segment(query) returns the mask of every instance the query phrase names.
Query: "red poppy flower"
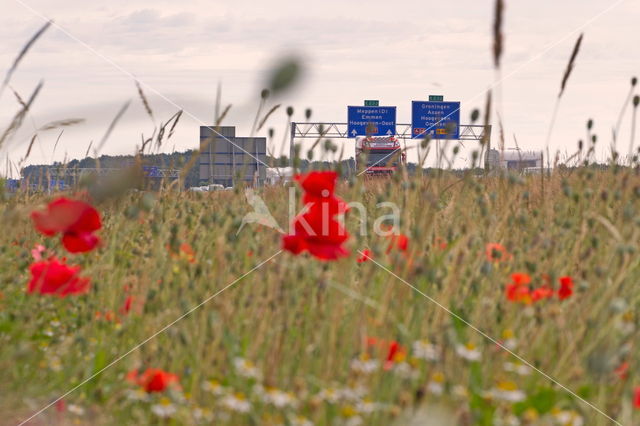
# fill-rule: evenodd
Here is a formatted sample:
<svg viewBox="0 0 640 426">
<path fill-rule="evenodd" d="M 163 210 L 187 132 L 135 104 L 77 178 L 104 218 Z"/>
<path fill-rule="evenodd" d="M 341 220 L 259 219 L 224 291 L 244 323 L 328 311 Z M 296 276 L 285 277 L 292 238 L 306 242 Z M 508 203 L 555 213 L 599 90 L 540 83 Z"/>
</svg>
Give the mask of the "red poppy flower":
<svg viewBox="0 0 640 426">
<path fill-rule="evenodd" d="M 372 259 L 373 255 L 372 251 L 368 249 L 364 249 L 361 253 L 361 254 L 362 255 L 355 260 L 359 263 L 363 263 L 370 259 Z"/>
<path fill-rule="evenodd" d="M 526 285 L 530 283 L 531 282 L 531 278 L 528 274 L 524 273 L 513 273 L 511 276 L 512 282 L 517 285 Z"/>
<path fill-rule="evenodd" d="M 388 361 L 393 361 L 395 360 L 397 355 L 402 354 L 406 351 L 404 349 L 397 341 L 393 340 L 389 345 L 388 351 L 386 359 Z"/>
<path fill-rule="evenodd" d="M 635 387 L 634 392 L 633 401 L 633 405 L 635 409 L 640 409 L 640 387 Z"/>
<path fill-rule="evenodd" d="M 531 302 L 532 299 L 531 292 L 528 286 L 524 285 L 520 285 L 515 283 L 512 283 L 507 285 L 505 290 L 506 296 L 509 301 L 515 302 L 519 302 L 527 304 Z"/>
<path fill-rule="evenodd" d="M 127 296 L 127 297 L 124 302 L 120 309 L 120 313 L 124 315 L 128 314 L 130 311 L 134 302 L 134 297 L 132 296 Z"/>
<path fill-rule="evenodd" d="M 377 338 L 368 336 L 365 340 L 366 340 L 366 346 L 369 347 L 375 346 L 380 342 Z"/>
<path fill-rule="evenodd" d="M 518 302 L 529 304 L 532 300 L 532 296 L 531 291 L 528 285 L 531 281 L 531 277 L 525 273 L 513 273 L 511 276 L 512 282 L 506 286 L 505 290 L 506 296 L 509 301 Z"/>
<path fill-rule="evenodd" d="M 103 319 L 108 322 L 115 321 L 117 320 L 115 313 L 112 311 L 108 311 L 100 312 L 102 311 L 97 311 L 95 315 L 95 320 L 99 320 Z"/>
<path fill-rule="evenodd" d="M 554 291 L 549 287 L 545 285 L 540 286 L 542 287 L 537 288 L 532 291 L 531 296 L 533 302 L 536 302 L 543 299 L 547 299 L 553 297 Z"/>
<path fill-rule="evenodd" d="M 387 246 L 386 254 L 390 253 L 394 247 L 401 251 L 406 252 L 408 248 L 409 238 L 404 234 L 390 234 L 389 237 L 391 241 L 388 247 Z"/>
<path fill-rule="evenodd" d="M 573 288 L 574 284 L 572 278 L 569 276 L 560 277 L 560 288 L 558 291 L 558 296 L 561 301 L 569 297 L 573 294 Z"/>
<path fill-rule="evenodd" d="M 629 366 L 630 366 L 628 362 L 622 362 L 614 371 L 615 375 L 621 380 L 625 380 L 628 378 Z"/>
<path fill-rule="evenodd" d="M 406 348 L 394 340 L 389 341 L 372 337 L 366 337 L 366 344 L 367 348 L 377 348 L 376 352 L 379 352 L 379 356 L 384 359 L 384 369 L 389 370 L 395 362 L 399 362 L 405 359 L 406 355 Z"/>
<path fill-rule="evenodd" d="M 193 249 L 189 244 L 185 242 L 180 245 L 180 250 L 181 252 L 185 257 L 189 263 L 195 263 L 196 259 L 195 258 L 195 253 Z"/>
<path fill-rule="evenodd" d="M 306 210 L 294 219 L 292 234 L 283 236 L 282 247 L 296 255 L 306 250 L 312 255 L 321 260 L 335 260 L 341 257 L 348 256 L 349 252 L 341 245 L 348 239 L 349 235 L 345 229 L 335 217 L 338 213 L 346 211 L 346 204 L 333 194 L 337 174 L 333 172 L 312 172 L 306 175 L 299 175 L 295 177 L 305 191 Z"/>
<path fill-rule="evenodd" d="M 156 392 L 163 392 L 170 386 L 174 384 L 178 384 L 179 380 L 178 376 L 159 369 L 148 368 L 145 372 L 139 375 L 137 369 L 132 371 L 127 374 L 127 380 L 144 388 L 145 391 L 149 393 Z"/>
<path fill-rule="evenodd" d="M 448 245 L 447 241 L 443 238 L 439 236 L 436 236 L 435 241 L 435 245 L 437 245 L 438 246 L 440 250 L 446 250 L 448 246 Z"/>
<path fill-rule="evenodd" d="M 511 260 L 512 256 L 506 249 L 503 245 L 496 243 L 487 243 L 485 249 L 485 253 L 487 261 L 495 263 L 502 261 L 506 261 Z"/>
<path fill-rule="evenodd" d="M 389 343 L 388 349 L 384 365 L 384 369 L 388 370 L 393 367 L 393 363 L 403 361 L 406 355 L 406 351 L 404 347 L 394 340 Z"/>
<path fill-rule="evenodd" d="M 294 225 L 294 235 L 284 236 L 283 243 L 283 247 L 296 255 L 305 250 L 309 251 L 312 255 L 322 260 L 334 260 L 340 257 L 347 256 L 349 252 L 341 245 L 348 239 L 349 235 L 343 226 L 335 219 L 323 214 L 317 208 L 312 207 L 308 212 L 298 216 L 295 220 Z"/>
<path fill-rule="evenodd" d="M 313 171 L 303 175 L 296 175 L 294 178 L 300 185 L 305 192 L 306 196 L 321 198 L 327 198 L 332 195 L 333 195 L 338 174 L 333 171 Z"/>
<path fill-rule="evenodd" d="M 30 267 L 30 271 L 32 276 L 27 289 L 28 293 L 50 294 L 62 297 L 73 295 L 86 293 L 89 289 L 90 279 L 86 278 L 81 278 L 77 275 L 80 271 L 80 266 L 68 266 L 64 261 L 60 262 L 54 257 L 44 261 L 33 263 Z"/>
<path fill-rule="evenodd" d="M 44 235 L 51 236 L 61 233 L 63 246 L 71 253 L 86 252 L 91 250 L 99 244 L 100 240 L 93 233 L 101 228 L 101 221 L 100 216 L 96 209 L 84 202 L 76 200 L 71 200 L 64 197 L 61 197 L 48 204 L 47 208 L 43 211 L 33 211 L 30 216 L 34 222 L 36 229 Z"/>
</svg>

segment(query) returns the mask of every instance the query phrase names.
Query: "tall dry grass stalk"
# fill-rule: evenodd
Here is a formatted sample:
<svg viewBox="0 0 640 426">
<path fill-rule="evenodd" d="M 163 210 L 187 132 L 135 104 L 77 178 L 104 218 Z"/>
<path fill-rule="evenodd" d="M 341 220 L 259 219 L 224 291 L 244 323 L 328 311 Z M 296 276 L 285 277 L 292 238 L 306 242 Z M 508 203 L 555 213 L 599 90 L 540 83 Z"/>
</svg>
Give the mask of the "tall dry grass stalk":
<svg viewBox="0 0 640 426">
<path fill-rule="evenodd" d="M 575 61 L 579 52 L 583 37 L 584 34 L 580 34 L 580 35 L 576 41 L 566 69 L 562 79 L 560 91 L 557 98 L 561 98 L 565 90 L 566 85 L 575 65 Z"/>
<path fill-rule="evenodd" d="M 550 161 L 550 155 L 549 148 L 551 137 L 559 109 L 559 104 L 573 70 L 582 42 L 584 34 L 582 32 L 576 41 L 561 81 L 560 90 L 555 102 L 545 144 L 545 151 L 547 159 L 547 167 L 550 171 L 551 166 Z"/>
<path fill-rule="evenodd" d="M 53 21 L 47 21 L 27 42 L 22 48 L 9 69 L 0 87 L 0 98 L 4 90 L 9 83 L 13 74 L 22 60 L 35 43 L 44 33 L 51 25 Z"/>
<path fill-rule="evenodd" d="M 503 15 L 505 7 L 503 0 L 496 0 L 495 4 L 493 26 L 493 51 L 494 67 L 499 70 L 503 51 L 503 46 L 504 38 L 502 26 L 503 26 Z"/>
<path fill-rule="evenodd" d="M 497 100 L 496 105 L 496 110 L 499 118 L 502 114 L 503 103 L 502 100 L 502 84 L 501 61 L 504 49 L 504 30 L 503 32 L 505 4 L 503 0 L 496 0 L 495 4 L 493 26 L 493 54 L 495 75 L 494 80 L 494 86 Z M 500 135 L 499 148 L 500 162 L 502 162 L 504 155 L 504 128 L 501 119 L 499 122 Z"/>
<path fill-rule="evenodd" d="M 31 106 L 34 102 L 43 86 L 43 82 L 41 80 L 36 87 L 27 101 L 21 103 L 21 108 L 16 114 L 13 118 L 9 125 L 5 130 L 0 137 L 0 149 L 6 141 L 20 128 Z"/>
<path fill-rule="evenodd" d="M 612 151 L 616 150 L 617 143 L 617 139 L 622 121 L 628 107 L 628 105 L 632 103 L 633 96 L 636 84 L 637 84 L 637 78 L 632 76 L 631 81 L 631 86 L 627 95 L 624 101 L 620 112 L 617 120 L 615 126 L 612 131 L 612 147 L 613 145 Z"/>
<path fill-rule="evenodd" d="M 137 91 L 146 112 L 154 123 L 155 125 L 155 118 L 149 102 L 138 80 L 135 80 L 135 83 Z"/>
<path fill-rule="evenodd" d="M 633 148 L 635 140 L 636 127 L 637 113 L 638 107 L 640 103 L 640 95 L 635 95 L 633 99 L 633 110 L 632 121 L 630 141 L 629 150 L 629 156 L 631 156 L 633 152 Z M 639 153 L 640 156 L 640 150 Z"/>
<path fill-rule="evenodd" d="M 481 141 L 482 150 L 480 155 L 482 156 L 482 152 L 485 151 L 485 155 L 489 155 L 491 148 L 491 135 L 489 130 L 491 121 L 492 101 L 492 91 L 488 89 L 485 103 L 484 122 L 484 130 L 483 137 Z M 485 168 L 485 172 L 489 172 L 490 166 L 485 157 L 485 161 L 484 164 Z"/>
<path fill-rule="evenodd" d="M 105 133 L 95 149 L 96 157 L 104 146 L 110 135 L 120 120 L 127 110 L 131 102 L 132 101 L 127 101 L 119 110 L 115 116 L 110 123 Z"/>
</svg>

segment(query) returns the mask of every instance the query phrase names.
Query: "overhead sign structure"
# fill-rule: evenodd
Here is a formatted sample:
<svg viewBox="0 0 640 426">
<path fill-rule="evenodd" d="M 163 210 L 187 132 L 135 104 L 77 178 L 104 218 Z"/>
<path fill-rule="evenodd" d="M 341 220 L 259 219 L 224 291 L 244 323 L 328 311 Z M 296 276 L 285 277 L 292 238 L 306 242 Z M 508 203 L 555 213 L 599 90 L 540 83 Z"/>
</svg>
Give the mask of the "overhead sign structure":
<svg viewBox="0 0 640 426">
<path fill-rule="evenodd" d="M 428 135 L 433 139 L 459 139 L 460 133 L 460 102 L 444 102 L 412 101 L 412 130 L 411 139 L 423 138 Z"/>
<path fill-rule="evenodd" d="M 347 132 L 349 137 L 364 136 L 388 136 L 396 134 L 396 107 L 364 106 L 348 106 L 348 115 Z"/>
<path fill-rule="evenodd" d="M 145 176 L 153 178 L 160 177 L 162 177 L 159 167 L 155 166 L 143 166 L 143 171 L 145 175 Z"/>
</svg>

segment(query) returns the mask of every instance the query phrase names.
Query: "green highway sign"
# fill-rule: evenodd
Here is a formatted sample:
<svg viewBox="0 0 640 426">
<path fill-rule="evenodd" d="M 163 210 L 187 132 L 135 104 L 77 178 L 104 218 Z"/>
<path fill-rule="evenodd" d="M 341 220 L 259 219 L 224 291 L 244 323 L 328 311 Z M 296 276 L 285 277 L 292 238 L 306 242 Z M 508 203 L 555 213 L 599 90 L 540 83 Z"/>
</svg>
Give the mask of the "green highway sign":
<svg viewBox="0 0 640 426">
<path fill-rule="evenodd" d="M 364 102 L 364 106 L 379 106 L 379 100 L 365 100 Z"/>
<path fill-rule="evenodd" d="M 429 95 L 429 101 L 432 102 L 443 102 L 444 100 L 444 96 L 442 95 Z"/>
</svg>

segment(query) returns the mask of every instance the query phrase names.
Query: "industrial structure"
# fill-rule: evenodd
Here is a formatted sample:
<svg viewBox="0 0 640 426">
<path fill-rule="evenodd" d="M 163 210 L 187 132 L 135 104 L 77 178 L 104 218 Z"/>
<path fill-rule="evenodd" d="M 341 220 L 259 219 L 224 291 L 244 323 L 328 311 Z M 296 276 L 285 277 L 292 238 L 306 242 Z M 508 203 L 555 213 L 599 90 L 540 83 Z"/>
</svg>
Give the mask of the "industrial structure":
<svg viewBox="0 0 640 426">
<path fill-rule="evenodd" d="M 490 149 L 486 155 L 486 162 L 491 170 L 497 169 L 516 170 L 526 172 L 536 172 L 543 169 L 543 155 L 542 151 L 524 151 L 518 148 L 510 148 L 501 153 L 495 149 Z"/>
<path fill-rule="evenodd" d="M 266 168 L 266 183 L 270 185 L 283 184 L 287 183 L 291 181 L 294 175 L 294 169 L 291 167 L 275 167 L 271 168 Z"/>
<path fill-rule="evenodd" d="M 20 181 L 15 184 L 16 188 L 21 185 L 21 182 L 32 191 L 47 191 L 47 192 L 68 190 L 78 185 L 83 178 L 94 176 L 101 178 L 110 177 L 120 174 L 129 167 L 133 167 L 134 162 L 129 162 L 126 167 L 82 167 L 61 165 L 44 168 L 40 170 L 40 174 L 36 175 L 32 173 L 24 175 L 24 170 Z M 142 166 L 142 175 L 148 184 L 152 187 L 158 187 L 161 181 L 168 180 L 176 180 L 180 178 L 180 170 L 176 169 L 164 168 L 156 166 Z"/>
<path fill-rule="evenodd" d="M 199 177 L 201 185 L 210 184 L 218 184 L 227 187 L 233 186 L 237 182 L 244 182 L 253 186 L 263 185 L 266 179 L 266 137 L 236 137 L 234 126 L 200 126 L 200 135 Z"/>
</svg>

